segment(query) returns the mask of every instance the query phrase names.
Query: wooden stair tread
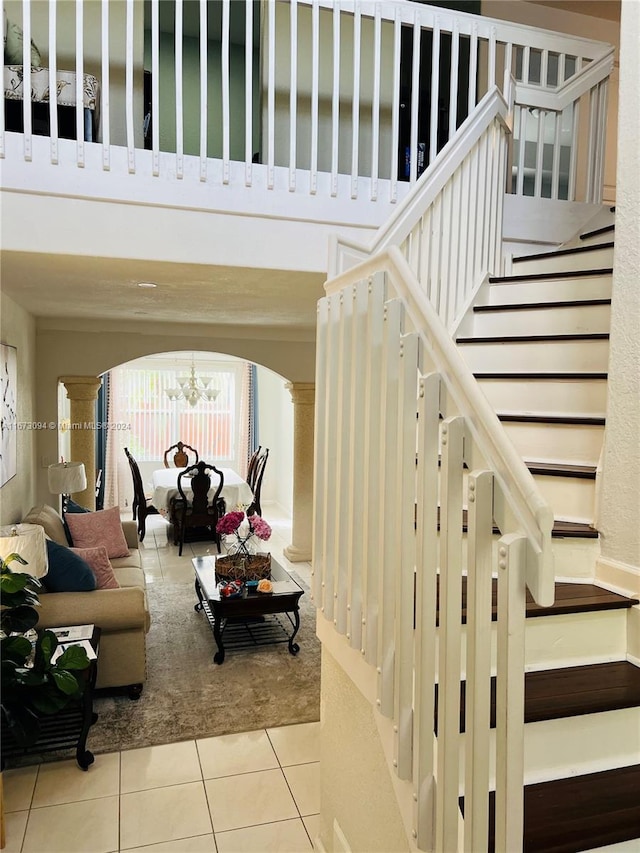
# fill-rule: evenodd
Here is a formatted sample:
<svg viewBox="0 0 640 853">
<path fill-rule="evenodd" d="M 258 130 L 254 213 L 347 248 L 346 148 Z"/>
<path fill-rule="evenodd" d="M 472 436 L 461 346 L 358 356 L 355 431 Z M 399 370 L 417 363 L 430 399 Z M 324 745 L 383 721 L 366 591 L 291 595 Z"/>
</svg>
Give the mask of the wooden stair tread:
<svg viewBox="0 0 640 853">
<path fill-rule="evenodd" d="M 541 254 L 529 255 L 521 256 L 513 258 L 513 264 L 538 260 L 546 260 L 550 258 L 562 257 L 579 254 L 580 255 L 614 247 L 614 241 L 604 243 L 591 246 L 580 246 L 563 249 L 559 249 Z"/>
<path fill-rule="evenodd" d="M 596 466 L 572 465 L 551 463 L 532 461 L 525 461 L 525 464 L 531 473 L 546 476 L 553 476 L 570 477 L 582 479 L 595 479 L 596 473 Z"/>
<path fill-rule="evenodd" d="M 497 413 L 498 419 L 503 422 L 539 423 L 552 424 L 583 425 L 600 426 L 605 426 L 605 417 L 570 415 L 528 414 L 520 413 Z"/>
<path fill-rule="evenodd" d="M 526 372 L 514 372 L 510 373 L 502 372 L 478 372 L 473 374 L 477 380 L 490 379 L 494 379 L 498 380 L 502 379 L 509 380 L 515 379 L 548 380 L 574 380 L 578 381 L 589 380 L 607 381 L 608 373 L 594 372 L 589 373 L 573 372 L 550 372 L 546 373 Z"/>
<path fill-rule="evenodd" d="M 501 312 L 510 311 L 520 311 L 536 309 L 549 309 L 607 305 L 611 305 L 611 298 L 594 298 L 596 299 L 550 301 L 523 303 L 504 303 L 474 306 L 473 313 Z"/>
<path fill-rule="evenodd" d="M 489 284 L 501 284 L 516 283 L 529 280 L 534 281 L 557 279 L 561 278 L 564 279 L 590 277 L 597 277 L 605 275 L 611 275 L 614 269 L 610 267 L 608 268 L 593 269 L 574 271 L 576 270 L 566 271 L 548 272 L 528 274 L 521 274 L 505 276 L 489 276 Z"/>
<path fill-rule="evenodd" d="M 507 335 L 485 336 L 475 336 L 461 337 L 456 340 L 457 345 L 472 344 L 520 343 L 535 342 L 564 341 L 576 341 L 599 340 L 609 339 L 609 333 L 579 333 L 573 334 L 570 333 L 566 334 L 532 335 Z"/>
<path fill-rule="evenodd" d="M 640 764 L 528 785 L 524 789 L 524 826 L 523 853 L 575 853 L 640 838 Z M 487 849 L 492 853 L 495 849 L 495 796 L 492 791 L 489 796 L 489 840 Z M 463 812 L 464 806 L 462 797 L 460 803 Z"/>
<path fill-rule="evenodd" d="M 606 226 L 590 231 L 584 233 L 580 235 L 580 239 L 583 240 L 606 233 L 610 233 L 615 231 L 615 224 L 611 224 Z"/>
<path fill-rule="evenodd" d="M 599 535 L 596 529 L 583 522 L 574 522 L 562 520 L 555 520 L 552 535 L 553 538 L 566 538 L 570 537 L 583 538 L 598 538 Z M 467 510 L 463 510 L 462 532 L 466 533 L 468 529 L 468 519 Z M 493 534 L 500 534 L 499 528 L 494 525 Z"/>
</svg>

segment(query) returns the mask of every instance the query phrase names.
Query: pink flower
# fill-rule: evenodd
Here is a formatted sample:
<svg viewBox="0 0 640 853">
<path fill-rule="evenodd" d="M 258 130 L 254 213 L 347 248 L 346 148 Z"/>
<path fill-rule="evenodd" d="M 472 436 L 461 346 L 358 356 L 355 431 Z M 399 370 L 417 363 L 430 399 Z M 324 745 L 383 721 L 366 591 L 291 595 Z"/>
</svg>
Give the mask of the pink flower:
<svg viewBox="0 0 640 853">
<path fill-rule="evenodd" d="M 245 517 L 243 512 L 231 512 L 226 514 L 217 522 L 216 531 L 221 534 L 228 535 L 236 532 Z"/>
<path fill-rule="evenodd" d="M 254 513 L 249 519 L 250 526 L 254 534 L 263 541 L 267 541 L 271 537 L 272 530 L 268 523 L 260 516 Z"/>
</svg>

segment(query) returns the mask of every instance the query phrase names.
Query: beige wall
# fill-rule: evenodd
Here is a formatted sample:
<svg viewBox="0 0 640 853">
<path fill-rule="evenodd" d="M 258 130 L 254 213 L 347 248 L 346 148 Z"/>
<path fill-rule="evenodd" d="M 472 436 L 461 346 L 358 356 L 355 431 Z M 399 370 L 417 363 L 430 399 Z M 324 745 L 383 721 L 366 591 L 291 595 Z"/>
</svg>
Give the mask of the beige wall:
<svg viewBox="0 0 640 853">
<path fill-rule="evenodd" d="M 315 378 L 315 342 L 282 339 L 275 331 L 268 337 L 268 330 L 258 337 L 255 328 L 216 328 L 183 324 L 137 323 L 130 322 L 114 323 L 89 322 L 64 324 L 60 321 L 39 320 L 37 335 L 38 356 L 37 365 L 37 412 L 39 420 L 58 421 L 57 377 L 76 374 L 97 376 L 115 366 L 134 359 L 160 352 L 183 351 L 204 351 L 236 356 L 266 367 L 290 381 L 310 382 Z M 37 495 L 39 501 L 48 502 L 52 499 L 47 487 L 46 466 L 58 458 L 57 431 L 44 430 L 39 432 L 37 439 L 37 451 L 40 464 L 37 477 Z"/>
<path fill-rule="evenodd" d="M 259 442 L 263 448 L 269 448 L 269 456 L 262 484 L 261 497 L 262 504 L 273 502 L 291 515 L 293 508 L 293 404 L 290 393 L 285 387 L 286 380 L 281 376 L 269 370 L 259 367 L 257 372 L 258 380 Z M 268 509 L 264 512 L 268 520 Z"/>
<path fill-rule="evenodd" d="M 321 675 L 321 746 L 320 761 L 321 783 L 321 813 L 320 838 L 327 853 L 336 853 L 344 848 L 335 847 L 333 841 L 333 825 L 336 820 L 352 853 L 399 853 L 410 849 L 378 732 L 372 707 L 323 645 Z"/>
<path fill-rule="evenodd" d="M 36 352 L 36 335 L 34 318 L 12 300 L 4 294 L 0 292 L 0 336 L 1 342 L 17 348 L 17 423 L 24 425 L 38 420 L 35 396 Z M 39 430 L 18 429 L 17 434 L 17 474 L 0 488 L 0 524 L 6 524 L 21 520 L 35 502 L 36 480 L 36 446 Z"/>
<path fill-rule="evenodd" d="M 635 575 L 636 589 L 640 591 L 640 241 L 640 89 L 638 85 L 640 78 L 640 3 L 623 1 L 622 7 L 618 168 L 618 199 L 616 205 L 616 230 L 609 367 L 609 389 L 600 506 L 600 521 L 602 561 L 626 569 L 630 575 Z M 640 619 L 632 653 L 640 659 Z"/>
</svg>

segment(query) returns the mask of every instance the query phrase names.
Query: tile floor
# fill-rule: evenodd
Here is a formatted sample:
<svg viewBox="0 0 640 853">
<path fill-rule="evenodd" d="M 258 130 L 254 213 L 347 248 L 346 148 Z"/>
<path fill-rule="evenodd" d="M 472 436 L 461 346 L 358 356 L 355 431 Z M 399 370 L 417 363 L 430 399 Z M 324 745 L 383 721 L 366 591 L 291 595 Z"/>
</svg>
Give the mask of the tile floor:
<svg viewBox="0 0 640 853">
<path fill-rule="evenodd" d="M 313 850 L 319 819 L 319 722 L 315 722 L 100 755 L 86 773 L 80 770 L 73 759 L 8 770 L 3 773 L 7 840 L 3 853 L 115 853 L 131 849 L 143 853 L 300 853 Z M 142 553 L 147 583 L 178 582 L 192 583 L 191 556 L 209 551 L 207 543 L 194 543 L 184 547 L 182 558 L 167 537 L 167 525 L 160 517 L 149 517 Z M 274 530 L 267 547 L 278 561 L 310 583 L 310 564 L 290 564 L 281 551 L 290 540 L 290 519 L 267 506 L 263 514 Z"/>
</svg>

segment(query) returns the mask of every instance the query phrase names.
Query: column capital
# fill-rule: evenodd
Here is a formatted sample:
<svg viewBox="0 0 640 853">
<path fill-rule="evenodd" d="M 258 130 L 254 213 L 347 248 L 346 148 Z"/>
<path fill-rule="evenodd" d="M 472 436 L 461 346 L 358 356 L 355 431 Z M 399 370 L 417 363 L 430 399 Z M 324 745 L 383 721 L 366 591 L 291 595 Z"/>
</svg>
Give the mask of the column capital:
<svg viewBox="0 0 640 853">
<path fill-rule="evenodd" d="M 67 392 L 67 397 L 71 400 L 84 400 L 93 401 L 97 399 L 98 391 L 102 384 L 102 378 L 93 376 L 65 376 L 59 377 L 59 381 L 64 384 Z"/>
<path fill-rule="evenodd" d="M 294 404 L 305 405 L 314 405 L 315 401 L 315 383 L 301 382 L 287 382 L 284 387 L 289 390 Z"/>
</svg>

